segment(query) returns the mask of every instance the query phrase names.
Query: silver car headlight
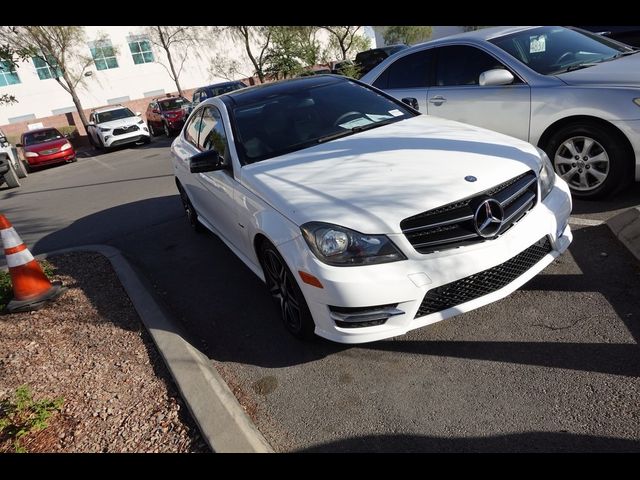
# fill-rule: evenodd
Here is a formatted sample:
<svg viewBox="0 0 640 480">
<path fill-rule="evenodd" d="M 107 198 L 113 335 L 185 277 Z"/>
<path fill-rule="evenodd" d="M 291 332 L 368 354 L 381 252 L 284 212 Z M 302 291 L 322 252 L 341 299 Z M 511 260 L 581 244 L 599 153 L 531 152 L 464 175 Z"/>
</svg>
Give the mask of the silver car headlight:
<svg viewBox="0 0 640 480">
<path fill-rule="evenodd" d="M 539 179 L 541 199 L 542 200 L 549 194 L 553 187 L 555 183 L 556 174 L 552 163 L 545 152 L 541 149 L 536 147 L 539 154 L 540 154 L 542 161 L 542 166 L 539 173 Z"/>
<path fill-rule="evenodd" d="M 373 235 L 363 234 L 347 228 L 332 224 L 317 222 L 308 222 L 300 227 L 304 237 L 307 243 L 318 259 L 327 264 L 337 266 L 349 266 L 379 264 L 407 259 L 386 235 Z"/>
</svg>

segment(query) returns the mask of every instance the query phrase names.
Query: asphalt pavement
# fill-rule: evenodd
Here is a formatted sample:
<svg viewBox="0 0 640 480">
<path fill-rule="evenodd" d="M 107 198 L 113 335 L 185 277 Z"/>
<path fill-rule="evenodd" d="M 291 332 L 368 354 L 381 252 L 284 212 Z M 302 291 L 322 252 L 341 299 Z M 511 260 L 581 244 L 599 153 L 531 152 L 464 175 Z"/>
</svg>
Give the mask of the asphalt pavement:
<svg viewBox="0 0 640 480">
<path fill-rule="evenodd" d="M 640 204 L 640 184 L 611 201 L 574 203 L 574 241 L 569 250 L 528 284 L 504 300 L 390 340 L 355 346 L 337 345 L 324 340 L 302 343 L 287 335 L 261 282 L 213 235 L 192 233 L 184 217 L 170 168 L 167 139 L 156 139 L 150 146 L 123 149 L 29 175 L 20 189 L 0 188 L 0 207 L 35 254 L 90 242 L 116 246 L 146 275 L 171 313 L 181 321 L 189 342 L 208 356 L 276 451 L 390 451 L 394 452 L 489 451 L 640 451 L 640 378 L 639 319 L 640 265 L 601 222 L 628 206 Z"/>
</svg>

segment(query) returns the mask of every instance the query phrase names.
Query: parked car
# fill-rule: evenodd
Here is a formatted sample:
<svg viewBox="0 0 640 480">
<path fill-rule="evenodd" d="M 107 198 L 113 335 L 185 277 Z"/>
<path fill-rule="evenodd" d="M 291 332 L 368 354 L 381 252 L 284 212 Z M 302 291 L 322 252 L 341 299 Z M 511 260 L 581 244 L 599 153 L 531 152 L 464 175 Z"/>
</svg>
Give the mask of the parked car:
<svg viewBox="0 0 640 480">
<path fill-rule="evenodd" d="M 14 188 L 20 186 L 20 182 L 18 176 L 13 167 L 8 155 L 4 152 L 0 152 L 0 186 L 6 183 L 9 188 Z"/>
<path fill-rule="evenodd" d="M 59 132 L 56 128 L 42 128 L 22 133 L 20 143 L 15 146 L 22 149 L 22 156 L 26 160 L 29 170 L 48 165 L 72 162 L 77 161 L 76 154 L 72 144 L 69 142 L 68 137 Z"/>
<path fill-rule="evenodd" d="M 17 148 L 9 142 L 8 138 L 2 130 L 0 130 L 0 155 L 7 158 L 8 162 L 10 163 L 18 178 L 25 178 L 28 174 L 26 161 L 20 158 Z"/>
<path fill-rule="evenodd" d="M 601 197 L 625 186 L 634 178 L 640 181 L 640 56 L 633 48 L 594 34 L 563 27 L 543 26 L 539 27 L 495 27 L 456 35 L 417 45 L 394 55 L 363 77 L 363 81 L 388 92 L 398 98 L 415 99 L 422 112 L 487 128 L 523 139 L 545 150 L 554 163 L 556 171 L 569 185 L 574 196 L 589 199 Z"/>
<path fill-rule="evenodd" d="M 97 149 L 106 149 L 121 145 L 133 143 L 144 143 L 148 144 L 151 140 L 148 128 L 138 112 L 134 114 L 129 108 L 118 105 L 119 106 L 104 107 L 92 111 L 89 120 L 89 124 L 87 130 L 90 143 Z"/>
<path fill-rule="evenodd" d="M 334 62 L 332 66 L 331 73 L 341 75 L 345 75 L 345 71 L 350 68 L 354 66 L 354 62 L 350 60 L 344 60 L 342 61 Z"/>
<path fill-rule="evenodd" d="M 408 48 L 408 46 L 404 44 L 397 44 L 368 50 L 358 53 L 355 58 L 355 62 L 359 69 L 359 73 L 361 76 L 367 73 L 387 58 L 401 50 Z"/>
<path fill-rule="evenodd" d="M 577 27 L 615 40 L 635 47 L 640 48 L 640 26 L 577 26 Z"/>
<path fill-rule="evenodd" d="M 247 88 L 247 85 L 241 81 L 231 81 L 229 82 L 219 83 L 201 87 L 195 90 L 192 97 L 192 102 L 194 106 L 207 99 L 243 88 Z"/>
<path fill-rule="evenodd" d="M 332 70 L 328 68 L 309 68 L 298 75 L 298 77 L 310 76 L 312 75 L 331 74 Z"/>
<path fill-rule="evenodd" d="M 168 138 L 181 130 L 187 117 L 188 117 L 190 102 L 183 97 L 165 96 L 165 97 L 154 99 L 148 106 L 145 115 L 150 135 L 155 137 L 163 132 Z"/>
<path fill-rule="evenodd" d="M 526 142 L 477 127 L 418 113 L 393 97 L 348 77 L 322 74 L 253 87 L 206 100 L 196 108 L 171 147 L 176 184 L 188 219 L 195 230 L 210 229 L 264 282 L 281 312 L 286 330 L 304 339 L 314 334 L 339 342 L 358 343 L 393 337 L 500 299 L 524 284 L 565 251 L 572 239 L 568 221 L 572 205 L 568 185 L 556 175 L 544 151 Z"/>
</svg>

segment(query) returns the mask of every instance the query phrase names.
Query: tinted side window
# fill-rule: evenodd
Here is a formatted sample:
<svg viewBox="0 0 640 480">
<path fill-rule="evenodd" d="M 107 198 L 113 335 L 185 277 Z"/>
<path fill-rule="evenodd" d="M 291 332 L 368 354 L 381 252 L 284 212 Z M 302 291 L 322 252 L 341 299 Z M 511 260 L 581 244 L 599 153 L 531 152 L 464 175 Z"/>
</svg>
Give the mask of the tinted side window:
<svg viewBox="0 0 640 480">
<path fill-rule="evenodd" d="M 468 46 L 447 46 L 436 49 L 438 53 L 436 75 L 436 86 L 443 86 L 470 85 L 478 85 L 479 75 L 483 72 L 491 69 L 500 68 L 505 68 L 502 63 L 490 55 L 474 47 Z"/>
<path fill-rule="evenodd" d="M 388 84 L 387 88 L 391 89 L 427 87 L 432 55 L 430 50 L 424 50 L 403 57 L 397 60 L 387 69 L 388 73 Z"/>
<path fill-rule="evenodd" d="M 221 115 L 219 111 L 216 107 L 211 106 L 204 109 L 204 112 L 202 118 L 202 127 L 199 139 L 198 147 L 202 150 L 216 150 L 221 156 L 225 157 L 227 149 L 227 139 Z"/>
<path fill-rule="evenodd" d="M 185 136 L 186 140 L 193 144 L 194 146 L 198 146 L 198 140 L 199 134 L 203 127 L 202 120 L 202 116 L 203 108 L 193 114 L 190 118 L 189 122 L 185 128 Z"/>
</svg>

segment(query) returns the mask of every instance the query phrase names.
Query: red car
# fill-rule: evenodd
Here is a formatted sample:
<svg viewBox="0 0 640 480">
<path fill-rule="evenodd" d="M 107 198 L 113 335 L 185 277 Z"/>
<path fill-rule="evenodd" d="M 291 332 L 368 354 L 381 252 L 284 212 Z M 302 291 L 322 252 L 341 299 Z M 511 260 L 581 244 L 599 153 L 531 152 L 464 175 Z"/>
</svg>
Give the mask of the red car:
<svg viewBox="0 0 640 480">
<path fill-rule="evenodd" d="M 21 142 L 15 146 L 23 148 L 23 155 L 30 169 L 37 167 L 53 164 L 71 162 L 77 161 L 76 152 L 66 136 L 62 135 L 56 128 L 43 128 L 26 132 L 21 135 Z"/>
<path fill-rule="evenodd" d="M 154 99 L 148 106 L 146 112 L 146 119 L 151 136 L 156 136 L 163 133 L 169 137 L 181 130 L 188 116 L 187 109 L 190 103 L 188 100 L 182 97 L 167 96 L 162 98 Z"/>
</svg>

